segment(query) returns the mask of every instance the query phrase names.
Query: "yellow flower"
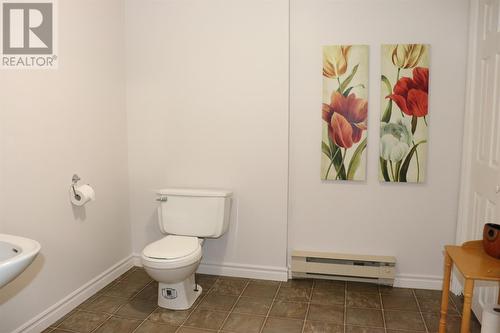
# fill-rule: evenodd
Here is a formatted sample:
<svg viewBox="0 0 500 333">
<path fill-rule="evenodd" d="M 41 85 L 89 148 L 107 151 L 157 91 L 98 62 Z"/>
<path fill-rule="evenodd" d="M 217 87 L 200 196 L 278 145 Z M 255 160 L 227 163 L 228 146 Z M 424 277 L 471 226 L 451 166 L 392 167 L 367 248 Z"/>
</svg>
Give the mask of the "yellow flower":
<svg viewBox="0 0 500 333">
<path fill-rule="evenodd" d="M 343 46 L 336 45 L 332 46 L 323 46 L 323 76 L 330 78 L 336 78 L 345 73 L 347 69 L 347 60 L 348 56 L 351 46 Z"/>
<path fill-rule="evenodd" d="M 425 51 L 425 45 L 421 44 L 397 44 L 392 53 L 392 60 L 393 64 L 399 68 L 413 68 L 417 65 Z"/>
</svg>

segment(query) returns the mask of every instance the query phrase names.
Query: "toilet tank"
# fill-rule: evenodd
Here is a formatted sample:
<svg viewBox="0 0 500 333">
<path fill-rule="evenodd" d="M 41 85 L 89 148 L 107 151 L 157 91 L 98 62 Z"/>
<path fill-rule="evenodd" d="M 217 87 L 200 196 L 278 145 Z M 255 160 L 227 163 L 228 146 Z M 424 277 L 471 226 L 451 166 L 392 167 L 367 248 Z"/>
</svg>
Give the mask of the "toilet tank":
<svg viewBox="0 0 500 333">
<path fill-rule="evenodd" d="M 232 192 L 227 190 L 189 189 L 170 188 L 157 191 L 158 199 L 160 203 L 158 210 L 159 223 L 160 229 L 163 233 L 168 234 L 212 238 L 217 238 L 223 235 L 227 231 L 229 224 L 231 206 Z"/>
</svg>

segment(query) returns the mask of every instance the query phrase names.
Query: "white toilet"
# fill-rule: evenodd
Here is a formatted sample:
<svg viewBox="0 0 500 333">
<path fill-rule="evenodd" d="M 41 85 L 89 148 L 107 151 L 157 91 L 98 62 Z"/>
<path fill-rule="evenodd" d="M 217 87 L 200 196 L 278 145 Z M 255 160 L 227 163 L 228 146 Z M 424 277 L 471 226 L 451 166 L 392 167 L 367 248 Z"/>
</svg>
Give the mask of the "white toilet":
<svg viewBox="0 0 500 333">
<path fill-rule="evenodd" d="M 224 190 L 190 189 L 173 189 L 160 189 L 157 193 L 160 204 L 158 211 L 159 224 L 161 232 L 168 235 L 163 238 L 146 246 L 142 253 L 142 264 L 147 273 L 155 280 L 159 282 L 158 299 L 158 306 L 169 309 L 181 310 L 190 308 L 201 293 L 202 288 L 195 283 L 195 272 L 202 258 L 202 248 L 203 238 L 218 238 L 228 230 L 231 205 L 232 192 Z"/>
</svg>

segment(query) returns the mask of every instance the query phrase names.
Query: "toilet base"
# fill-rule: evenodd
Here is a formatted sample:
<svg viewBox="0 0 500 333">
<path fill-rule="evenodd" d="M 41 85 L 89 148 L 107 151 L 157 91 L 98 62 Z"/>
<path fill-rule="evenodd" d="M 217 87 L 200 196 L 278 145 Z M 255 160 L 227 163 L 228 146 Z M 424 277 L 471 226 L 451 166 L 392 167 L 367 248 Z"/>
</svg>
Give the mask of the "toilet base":
<svg viewBox="0 0 500 333">
<path fill-rule="evenodd" d="M 158 294 L 158 306 L 163 308 L 175 310 L 185 310 L 190 308 L 201 294 L 202 290 L 201 286 L 197 285 L 197 291 L 195 291 L 195 278 L 193 273 L 189 278 L 177 283 L 159 283 Z"/>
</svg>

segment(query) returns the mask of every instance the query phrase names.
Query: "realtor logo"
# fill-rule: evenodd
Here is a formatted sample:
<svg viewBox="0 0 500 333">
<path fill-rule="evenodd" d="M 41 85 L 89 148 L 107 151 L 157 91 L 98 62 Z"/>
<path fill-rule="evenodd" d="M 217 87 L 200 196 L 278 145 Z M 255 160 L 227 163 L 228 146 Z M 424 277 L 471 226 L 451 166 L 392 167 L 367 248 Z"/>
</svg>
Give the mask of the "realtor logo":
<svg viewBox="0 0 500 333">
<path fill-rule="evenodd" d="M 2 12 L 1 16 L 2 20 L 2 55 L 1 68 L 56 68 L 55 41 L 55 25 L 54 0 L 47 0 L 43 1 L 31 0 L 26 1 L 22 0 L 2 0 Z"/>
</svg>

